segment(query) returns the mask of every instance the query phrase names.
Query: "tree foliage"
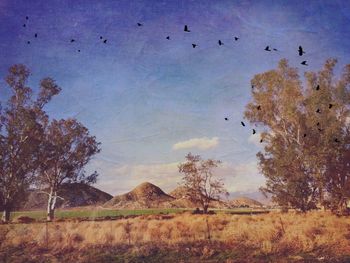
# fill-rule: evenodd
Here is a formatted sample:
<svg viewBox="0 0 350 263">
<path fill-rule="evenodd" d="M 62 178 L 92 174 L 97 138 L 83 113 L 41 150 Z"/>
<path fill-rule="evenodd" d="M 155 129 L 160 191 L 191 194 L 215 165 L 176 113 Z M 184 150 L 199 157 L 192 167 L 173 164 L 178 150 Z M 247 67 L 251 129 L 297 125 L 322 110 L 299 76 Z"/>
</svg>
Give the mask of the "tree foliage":
<svg viewBox="0 0 350 263">
<path fill-rule="evenodd" d="M 281 205 L 296 207 L 304 211 L 314 208 L 319 205 L 325 205 L 333 209 L 344 210 L 350 198 L 350 175 L 349 165 L 350 133 L 349 129 L 350 119 L 350 93 L 349 89 L 350 75 L 350 65 L 345 67 L 339 79 L 335 78 L 334 69 L 337 62 L 334 58 L 327 60 L 322 70 L 318 72 L 306 72 L 304 81 L 300 79 L 297 69 L 289 66 L 287 60 L 283 59 L 279 63 L 278 68 L 255 76 L 252 80 L 252 101 L 246 106 L 245 117 L 252 123 L 265 129 L 261 134 L 264 145 L 264 151 L 257 153 L 261 171 L 267 179 L 266 186 L 262 188 L 263 192 L 272 194 L 273 199 Z"/>
<path fill-rule="evenodd" d="M 57 193 L 63 183 L 73 183 L 77 182 L 89 184 L 96 182 L 97 172 L 87 176 L 84 170 L 85 165 L 89 162 L 92 156 L 100 152 L 99 145 L 94 136 L 90 136 L 88 129 L 74 119 L 68 119 L 66 120 L 54 120 L 48 124 L 45 130 L 45 135 L 41 145 L 39 173 L 38 181 L 42 187 L 49 189 L 48 196 L 48 220 L 52 220 L 54 215 L 56 200 L 58 198 Z"/>
<path fill-rule="evenodd" d="M 27 189 L 33 181 L 38 165 L 39 146 L 43 135 L 43 124 L 48 120 L 43 108 L 53 96 L 59 93 L 60 89 L 53 80 L 48 78 L 41 82 L 39 95 L 35 98 L 32 89 L 26 86 L 27 80 L 30 73 L 28 69 L 23 65 L 15 65 L 10 68 L 6 81 L 11 93 L 3 108 L 0 109 L 0 146 L 1 150 L 0 157 L 0 200 L 3 205 L 3 221 L 8 221 L 10 212 L 23 201 Z"/>
<path fill-rule="evenodd" d="M 183 179 L 183 185 L 190 200 L 201 205 L 203 209 L 204 213 L 207 213 L 210 202 L 214 200 L 219 200 L 223 194 L 228 194 L 225 188 L 224 189 L 224 184 L 221 178 L 217 178 L 213 173 L 213 169 L 217 167 L 221 164 L 221 160 L 215 160 L 211 159 L 203 160 L 200 155 L 194 155 L 189 152 L 186 156 L 186 161 L 179 165 L 179 172 L 184 174 Z"/>
</svg>

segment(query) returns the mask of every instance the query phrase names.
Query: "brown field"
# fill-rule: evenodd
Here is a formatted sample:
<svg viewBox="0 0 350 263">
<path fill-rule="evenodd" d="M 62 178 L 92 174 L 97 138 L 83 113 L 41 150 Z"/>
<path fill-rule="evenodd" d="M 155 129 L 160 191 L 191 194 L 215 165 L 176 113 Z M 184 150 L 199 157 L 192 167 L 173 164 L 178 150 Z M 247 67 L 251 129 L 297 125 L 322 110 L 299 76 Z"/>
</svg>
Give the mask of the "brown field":
<svg viewBox="0 0 350 263">
<path fill-rule="evenodd" d="M 79 221 L 73 218 L 68 221 L 48 223 L 47 232 L 45 223 L 18 224 L 0 225 L 0 262 L 159 262 L 336 262 L 350 262 L 350 217 L 338 217 L 326 212 L 310 212 L 306 214 L 273 212 L 269 214 L 255 215 L 232 215 L 228 214 L 206 215 L 193 215 L 187 212 L 181 214 L 159 215 L 145 215 L 134 218 L 106 221 Z"/>
</svg>

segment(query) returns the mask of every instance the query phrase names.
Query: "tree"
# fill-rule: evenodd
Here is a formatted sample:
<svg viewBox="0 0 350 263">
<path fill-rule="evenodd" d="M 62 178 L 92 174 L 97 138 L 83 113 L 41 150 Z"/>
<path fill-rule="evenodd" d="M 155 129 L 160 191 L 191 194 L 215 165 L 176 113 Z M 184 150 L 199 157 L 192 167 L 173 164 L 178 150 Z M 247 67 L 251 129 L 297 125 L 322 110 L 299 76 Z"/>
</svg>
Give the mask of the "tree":
<svg viewBox="0 0 350 263">
<path fill-rule="evenodd" d="M 2 221 L 9 221 L 11 211 L 22 202 L 25 198 L 26 191 L 33 182 L 38 165 L 39 146 L 43 131 L 43 124 L 47 119 L 46 114 L 42 108 L 50 101 L 52 97 L 60 92 L 60 88 L 56 85 L 52 79 L 48 78 L 41 81 L 38 97 L 34 98 L 32 89 L 26 86 L 26 83 L 30 73 L 28 69 L 23 65 L 15 65 L 9 68 L 9 73 L 6 80 L 11 93 L 4 108 L 0 108 L 0 203 L 2 203 L 3 211 Z"/>
<path fill-rule="evenodd" d="M 86 174 L 84 168 L 94 155 L 100 152 L 99 144 L 94 136 L 90 136 L 88 129 L 74 119 L 69 119 L 65 120 L 54 120 L 48 124 L 45 130 L 45 135 L 41 149 L 39 176 L 39 184 L 49 189 L 48 195 L 47 216 L 47 220 L 52 221 L 54 218 L 55 207 L 57 198 L 59 198 L 58 193 L 63 183 L 69 183 L 78 182 L 87 184 L 96 182 L 97 174 L 96 172 L 88 176 Z"/>
<path fill-rule="evenodd" d="M 245 116 L 251 123 L 264 129 L 261 134 L 264 145 L 264 151 L 257 154 L 261 171 L 267 180 L 266 186 L 261 189 L 263 192 L 272 194 L 273 199 L 281 205 L 291 206 L 304 211 L 314 208 L 318 205 L 324 205 L 337 202 L 343 206 L 349 198 L 349 171 L 347 164 L 349 159 L 349 119 L 350 93 L 349 89 L 350 77 L 350 65 L 345 67 L 343 74 L 339 80 L 335 80 L 333 71 L 337 61 L 333 59 L 327 60 L 323 69 L 316 73 L 312 72 L 305 73 L 306 80 L 304 86 L 296 69 L 289 66 L 287 60 L 283 59 L 279 63 L 278 68 L 255 76 L 252 80 L 252 100 L 246 107 Z"/>
<path fill-rule="evenodd" d="M 221 178 L 216 178 L 212 172 L 213 169 L 217 167 L 222 162 L 219 160 L 215 160 L 211 159 L 203 160 L 200 155 L 193 155 L 190 153 L 186 155 L 186 161 L 178 166 L 179 172 L 184 174 L 183 178 L 182 178 L 186 193 L 190 200 L 201 205 L 204 213 L 207 213 L 211 201 L 216 200 L 220 200 L 222 194 L 228 195 L 228 193 L 224 187 L 224 184 Z"/>
</svg>

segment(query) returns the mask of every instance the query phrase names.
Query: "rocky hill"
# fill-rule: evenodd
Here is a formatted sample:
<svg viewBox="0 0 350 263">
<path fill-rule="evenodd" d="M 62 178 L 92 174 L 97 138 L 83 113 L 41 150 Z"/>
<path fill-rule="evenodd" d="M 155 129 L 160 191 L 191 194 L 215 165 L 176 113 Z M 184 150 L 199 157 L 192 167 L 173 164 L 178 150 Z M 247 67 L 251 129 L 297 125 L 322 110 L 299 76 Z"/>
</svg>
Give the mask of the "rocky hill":
<svg viewBox="0 0 350 263">
<path fill-rule="evenodd" d="M 186 208 L 192 208 L 201 207 L 201 205 L 197 203 L 197 204 L 189 200 L 185 187 L 181 186 L 179 186 L 168 194 L 176 199 L 172 202 L 173 207 Z M 225 209 L 230 208 L 230 207 L 229 203 L 222 201 L 212 200 L 210 204 L 210 208 L 214 208 Z"/>
<path fill-rule="evenodd" d="M 99 205 L 103 204 L 112 198 L 111 195 L 91 186 L 85 184 L 77 183 L 70 184 L 63 184 L 60 191 L 57 193 L 61 197 L 65 199 L 63 200 L 59 198 L 57 199 L 56 208 L 66 208 L 82 206 L 95 205 Z M 47 194 L 43 193 L 43 191 L 36 190 L 32 190 L 22 208 L 23 210 L 42 209 L 46 209 L 47 203 Z"/>
<path fill-rule="evenodd" d="M 263 204 L 253 199 L 245 197 L 239 197 L 234 199 L 229 202 L 232 207 L 247 207 L 258 208 L 263 207 Z"/>
<path fill-rule="evenodd" d="M 148 182 L 144 182 L 129 192 L 124 194 L 115 196 L 110 200 L 103 205 L 106 207 L 113 207 L 121 209 L 133 209 L 154 208 L 168 208 L 174 206 L 170 203 L 175 200 L 175 198 L 165 193 L 158 187 Z"/>
</svg>

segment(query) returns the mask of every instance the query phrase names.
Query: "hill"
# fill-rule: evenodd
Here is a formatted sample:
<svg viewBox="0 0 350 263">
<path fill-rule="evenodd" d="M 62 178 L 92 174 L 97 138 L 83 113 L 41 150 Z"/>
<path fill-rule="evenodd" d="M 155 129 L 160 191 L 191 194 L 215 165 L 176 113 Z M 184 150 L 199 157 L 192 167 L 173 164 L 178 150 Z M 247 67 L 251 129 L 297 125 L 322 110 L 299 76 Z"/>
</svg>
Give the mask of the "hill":
<svg viewBox="0 0 350 263">
<path fill-rule="evenodd" d="M 171 203 L 175 198 L 169 195 L 164 192 L 158 187 L 148 182 L 144 182 L 129 192 L 124 194 L 115 196 L 110 200 L 103 205 L 106 207 L 113 207 L 121 209 L 133 209 L 154 208 L 165 208 L 174 207 Z"/>
<path fill-rule="evenodd" d="M 232 207 L 250 207 L 254 208 L 263 207 L 263 204 L 253 199 L 246 197 L 239 197 L 229 201 L 229 202 Z"/>
<path fill-rule="evenodd" d="M 176 199 L 172 202 L 173 207 L 188 208 L 192 208 L 201 207 L 201 205 L 193 202 L 187 197 L 186 191 L 185 187 L 181 186 L 179 186 L 168 194 Z M 226 209 L 231 207 L 230 206 L 227 202 L 215 200 L 212 200 L 210 204 L 210 208 Z"/>
<path fill-rule="evenodd" d="M 79 183 L 74 183 L 70 184 L 63 184 L 60 191 L 58 191 L 58 195 L 64 199 L 57 198 L 56 208 L 66 208 L 82 206 L 93 205 L 100 205 L 111 199 L 113 195 L 111 195 L 91 186 L 85 184 Z M 42 209 L 46 209 L 47 205 L 47 194 L 46 194 L 39 190 L 32 190 L 29 195 L 27 200 L 22 207 L 23 210 Z"/>
</svg>

